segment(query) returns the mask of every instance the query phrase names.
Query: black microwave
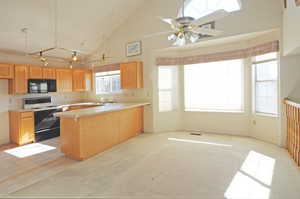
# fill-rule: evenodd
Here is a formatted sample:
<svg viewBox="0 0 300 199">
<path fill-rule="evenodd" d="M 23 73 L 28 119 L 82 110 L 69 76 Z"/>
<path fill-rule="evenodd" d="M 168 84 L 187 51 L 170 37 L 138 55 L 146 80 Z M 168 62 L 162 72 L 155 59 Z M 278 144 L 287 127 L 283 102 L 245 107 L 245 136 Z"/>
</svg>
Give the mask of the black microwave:
<svg viewBox="0 0 300 199">
<path fill-rule="evenodd" d="M 56 84 L 56 80 L 40 79 L 29 79 L 28 82 L 28 93 L 42 93 L 55 92 L 57 91 Z"/>
</svg>

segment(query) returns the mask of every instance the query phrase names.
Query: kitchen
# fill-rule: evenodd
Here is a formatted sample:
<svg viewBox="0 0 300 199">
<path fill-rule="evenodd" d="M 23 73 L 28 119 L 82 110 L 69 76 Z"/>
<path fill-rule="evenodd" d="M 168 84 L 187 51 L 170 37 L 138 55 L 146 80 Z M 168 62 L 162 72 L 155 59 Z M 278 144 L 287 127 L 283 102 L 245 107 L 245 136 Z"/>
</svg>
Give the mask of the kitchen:
<svg viewBox="0 0 300 199">
<path fill-rule="evenodd" d="M 70 92 L 77 92 L 83 95 L 87 92 L 93 92 L 94 76 L 92 70 L 49 67 L 41 66 L 19 65 L 3 63 L 0 66 L 1 79 L 8 79 L 8 92 L 12 95 L 23 95 L 28 94 L 35 95 L 35 97 L 23 98 L 23 107 L 20 109 L 13 109 L 9 111 L 10 135 L 10 141 L 15 144 L 20 145 L 24 145 L 36 142 L 39 142 L 60 136 L 61 128 L 64 128 L 60 121 L 59 117 L 64 117 L 64 114 L 69 113 L 75 114 L 84 108 L 87 113 L 95 111 L 98 114 L 109 112 L 119 111 L 149 105 L 148 103 L 141 103 L 121 104 L 110 101 L 100 101 L 94 102 L 81 100 L 81 102 L 65 104 L 55 104 L 51 97 L 46 94 L 52 93 L 62 94 Z M 125 63 L 116 64 L 120 74 L 120 87 L 123 89 L 143 89 L 143 75 L 142 68 L 143 66 L 141 62 L 129 62 Z M 140 117 L 140 122 L 139 133 L 143 131 L 143 111 L 141 108 Z M 134 136 L 129 136 L 121 141 L 125 141 Z M 66 140 L 62 140 L 63 143 L 69 142 Z M 102 149 L 94 154 L 104 151 Z"/>
<path fill-rule="evenodd" d="M 48 0 L 0 0 L 0 7 L 0 171 L 0 198 L 194 198 L 245 198 L 274 199 L 280 198 L 299 199 L 300 130 L 300 66 L 300 29 L 298 25 L 300 4 L 298 0 L 163 0 L 90 0 L 86 1 Z"/>
</svg>

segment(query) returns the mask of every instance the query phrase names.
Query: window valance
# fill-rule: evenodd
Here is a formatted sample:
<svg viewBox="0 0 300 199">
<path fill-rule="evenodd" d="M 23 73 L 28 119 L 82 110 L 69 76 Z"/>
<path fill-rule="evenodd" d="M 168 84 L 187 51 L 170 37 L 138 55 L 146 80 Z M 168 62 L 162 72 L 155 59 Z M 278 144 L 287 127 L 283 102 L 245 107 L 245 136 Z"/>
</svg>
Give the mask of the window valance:
<svg viewBox="0 0 300 199">
<path fill-rule="evenodd" d="M 267 43 L 252 47 L 248 48 L 231 51 L 224 52 L 220 52 L 209 54 L 205 54 L 193 56 L 181 57 L 158 57 L 156 60 L 156 64 L 159 66 L 181 65 L 187 65 L 191 64 L 204 63 L 221 61 L 237 59 L 241 59 L 254 56 L 275 52 L 279 51 L 279 41 L 273 41 Z"/>
<path fill-rule="evenodd" d="M 93 71 L 96 72 L 106 72 L 120 70 L 120 64 L 118 63 L 114 64 L 113 64 L 101 66 L 94 67 Z"/>
</svg>

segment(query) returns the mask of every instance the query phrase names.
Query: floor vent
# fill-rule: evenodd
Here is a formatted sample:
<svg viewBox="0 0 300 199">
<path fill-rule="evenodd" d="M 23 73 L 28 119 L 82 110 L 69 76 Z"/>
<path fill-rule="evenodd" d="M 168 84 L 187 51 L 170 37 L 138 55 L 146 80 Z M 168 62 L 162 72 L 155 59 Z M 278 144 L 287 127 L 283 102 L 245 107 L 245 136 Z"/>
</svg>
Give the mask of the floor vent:
<svg viewBox="0 0 300 199">
<path fill-rule="evenodd" d="M 201 133 L 197 133 L 193 132 L 194 133 L 190 133 L 190 135 L 198 136 L 202 136 L 202 134 Z"/>
</svg>

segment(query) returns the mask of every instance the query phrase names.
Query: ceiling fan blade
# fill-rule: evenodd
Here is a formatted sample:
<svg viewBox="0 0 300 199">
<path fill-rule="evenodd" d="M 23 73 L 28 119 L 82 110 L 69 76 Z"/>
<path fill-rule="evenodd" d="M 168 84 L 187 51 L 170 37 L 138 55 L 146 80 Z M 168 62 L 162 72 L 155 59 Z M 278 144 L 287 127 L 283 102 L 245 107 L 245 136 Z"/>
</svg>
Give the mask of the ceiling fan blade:
<svg viewBox="0 0 300 199">
<path fill-rule="evenodd" d="M 218 10 L 212 13 L 200 18 L 196 20 L 191 23 L 192 25 L 199 26 L 207 23 L 212 22 L 225 17 L 229 14 L 228 12 L 222 9 Z"/>
<path fill-rule="evenodd" d="M 144 36 L 144 38 L 150 38 L 163 35 L 173 34 L 175 32 L 173 31 L 168 31 L 164 32 L 160 32 L 147 35 Z"/>
<path fill-rule="evenodd" d="M 211 29 L 199 27 L 200 28 L 193 29 L 192 32 L 199 34 L 207 35 L 212 36 L 217 36 L 222 34 L 223 32 L 224 31 L 214 30 L 216 29 Z"/>
<path fill-rule="evenodd" d="M 158 17 L 159 19 L 168 24 L 171 25 L 172 29 L 177 30 L 178 30 L 178 25 L 179 25 L 175 19 L 169 18 Z"/>
</svg>

